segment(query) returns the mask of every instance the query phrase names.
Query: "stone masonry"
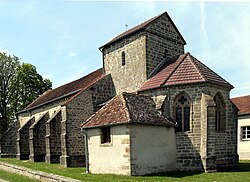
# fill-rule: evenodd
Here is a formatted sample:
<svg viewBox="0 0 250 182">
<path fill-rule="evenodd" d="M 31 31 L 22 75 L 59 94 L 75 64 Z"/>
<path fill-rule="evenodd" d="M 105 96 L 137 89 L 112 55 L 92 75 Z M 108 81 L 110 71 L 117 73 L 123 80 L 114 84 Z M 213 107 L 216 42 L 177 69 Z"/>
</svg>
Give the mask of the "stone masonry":
<svg viewBox="0 0 250 182">
<path fill-rule="evenodd" d="M 96 83 L 91 87 L 87 89 L 72 100 L 68 103 L 62 108 L 62 130 L 61 136 L 62 154 L 60 158 L 60 164 L 65 167 L 76 166 L 83 166 L 85 163 L 84 137 L 82 132 L 80 126 L 83 121 L 88 119 L 93 113 L 94 115 L 94 110 L 98 109 L 98 104 L 108 100 L 114 96 L 115 92 L 113 89 L 113 85 L 110 76 L 106 76 L 106 77 Z"/>
<path fill-rule="evenodd" d="M 45 138 L 46 144 L 46 153 L 45 162 L 50 163 L 58 163 L 60 162 L 61 150 L 61 126 L 62 116 L 61 109 L 59 109 L 59 110 L 55 112 L 53 116 L 46 122 L 46 134 Z"/>
<path fill-rule="evenodd" d="M 110 45 L 104 46 L 101 50 L 103 54 L 105 74 L 109 74 L 110 73 L 114 82 L 116 93 L 123 92 L 133 92 L 137 91 L 148 78 L 150 74 L 158 65 L 165 58 L 184 53 L 184 45 L 186 44 L 170 18 L 167 14 L 164 14 L 150 24 L 143 30 L 139 31 L 134 34 L 126 36 L 122 39 L 115 42 Z M 125 65 L 122 66 L 121 57 L 123 51 L 125 54 Z"/>
<path fill-rule="evenodd" d="M 186 93 L 191 99 L 192 103 L 191 108 L 190 131 L 182 132 L 176 132 L 177 165 L 175 169 L 182 170 L 207 171 L 215 171 L 225 167 L 234 168 L 237 164 L 238 159 L 237 152 L 237 146 L 236 142 L 237 132 L 236 128 L 237 122 L 234 105 L 232 103 L 229 97 L 229 89 L 211 84 L 197 84 L 193 85 L 176 86 L 143 92 L 141 94 L 148 94 L 154 97 L 166 95 L 167 103 L 171 104 L 170 111 L 165 111 L 170 108 L 163 104 L 162 110 L 162 114 L 171 113 L 165 116 L 174 118 L 174 112 L 173 108 L 174 104 L 174 100 L 177 95 L 181 93 Z M 213 98 L 218 93 L 220 94 L 224 101 L 226 109 L 225 114 L 227 122 L 225 132 L 215 132 L 215 112 L 214 108 L 215 104 Z"/>
<path fill-rule="evenodd" d="M 168 16 L 162 16 L 162 17 L 158 19 L 153 23 L 146 29 L 146 37 L 147 37 L 146 41 L 146 45 L 147 69 L 147 79 L 150 74 L 158 65 L 160 63 L 166 58 L 171 57 L 185 53 L 184 52 L 184 45 L 186 44 L 184 40 L 182 39 L 180 34 L 171 20 Z"/>
<path fill-rule="evenodd" d="M 29 160 L 33 162 L 38 162 L 45 161 L 46 149 L 45 141 L 46 131 L 46 122 L 49 118 L 49 113 L 47 112 L 42 115 L 33 123 L 29 129 L 29 141 L 30 153 Z"/>
<path fill-rule="evenodd" d="M 28 160 L 29 158 L 30 153 L 29 140 L 29 129 L 31 125 L 35 122 L 35 117 L 31 117 L 27 122 L 27 123 L 17 130 L 17 158 L 21 160 Z"/>
<path fill-rule="evenodd" d="M 8 157 L 16 157 L 17 151 L 17 145 L 16 141 L 17 137 L 16 132 L 19 127 L 20 127 L 19 122 L 17 122 L 17 121 L 13 123 L 8 130 L 0 139 L 0 156 L 1 158 Z"/>
</svg>

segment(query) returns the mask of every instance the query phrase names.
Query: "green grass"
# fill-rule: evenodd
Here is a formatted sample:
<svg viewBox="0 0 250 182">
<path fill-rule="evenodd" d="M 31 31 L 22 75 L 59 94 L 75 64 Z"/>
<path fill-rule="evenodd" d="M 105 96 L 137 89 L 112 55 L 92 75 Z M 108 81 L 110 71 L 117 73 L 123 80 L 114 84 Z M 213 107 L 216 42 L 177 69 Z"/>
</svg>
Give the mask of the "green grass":
<svg viewBox="0 0 250 182">
<path fill-rule="evenodd" d="M 49 164 L 41 162 L 34 163 L 27 161 L 21 161 L 16 159 L 4 158 L 0 158 L 0 161 L 9 163 L 29 168 L 42 171 L 60 175 L 85 181 L 143 181 L 152 181 L 181 182 L 179 181 L 186 182 L 226 182 L 236 182 L 249 181 L 250 177 L 250 161 L 241 161 L 239 165 L 239 170 L 232 172 L 221 172 L 209 173 L 187 172 L 171 172 L 161 176 L 143 176 L 134 177 L 115 175 L 107 175 L 85 174 L 85 168 L 66 168 L 62 167 L 58 164 Z"/>
<path fill-rule="evenodd" d="M 6 180 L 10 182 L 38 182 L 38 180 L 31 179 L 27 177 L 21 175 L 15 174 L 0 170 L 0 178 Z"/>
</svg>

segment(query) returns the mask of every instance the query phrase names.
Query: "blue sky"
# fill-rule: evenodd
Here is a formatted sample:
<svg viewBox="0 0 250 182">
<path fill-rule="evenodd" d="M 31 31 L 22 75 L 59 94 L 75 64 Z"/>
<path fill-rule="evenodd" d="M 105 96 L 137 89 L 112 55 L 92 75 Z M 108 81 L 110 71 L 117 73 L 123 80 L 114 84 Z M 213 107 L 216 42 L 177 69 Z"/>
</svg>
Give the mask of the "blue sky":
<svg viewBox="0 0 250 182">
<path fill-rule="evenodd" d="M 0 1 L 0 20 L 1 24 L 0 33 L 0 50 L 18 56 L 23 62 L 27 62 L 35 65 L 42 76 L 50 79 L 53 83 L 53 88 L 57 87 L 68 82 L 81 77 L 102 66 L 102 55 L 98 48 L 117 35 L 125 31 L 125 23 L 130 28 L 166 11 L 167 11 L 186 41 L 185 51 L 190 53 L 231 83 L 235 87 L 231 92 L 231 97 L 250 94 L 250 59 L 248 55 L 250 52 L 250 2 L 244 2 L 240 3 L 232 2 L 162 2 L 144 2 L 140 1 L 134 2 L 129 1 L 125 2 L 111 1 L 107 2 L 103 1 L 52 1 L 11 0 L 13 1 Z"/>
</svg>

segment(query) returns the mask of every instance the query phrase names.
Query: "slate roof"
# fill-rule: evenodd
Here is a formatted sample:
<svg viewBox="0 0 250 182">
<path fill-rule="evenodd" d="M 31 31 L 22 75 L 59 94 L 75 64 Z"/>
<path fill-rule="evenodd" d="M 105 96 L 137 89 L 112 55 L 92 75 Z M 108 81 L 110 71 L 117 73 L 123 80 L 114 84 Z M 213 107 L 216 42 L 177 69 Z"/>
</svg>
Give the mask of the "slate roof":
<svg viewBox="0 0 250 182">
<path fill-rule="evenodd" d="M 139 31 L 146 29 L 147 27 L 148 26 L 153 22 L 159 18 L 164 15 L 166 15 L 171 22 L 174 28 L 179 35 L 181 39 L 184 43 L 185 45 L 186 43 L 184 39 L 177 28 L 174 23 L 170 17 L 167 12 L 165 12 L 148 20 L 128 30 L 122 33 L 114 38 L 110 41 L 99 48 L 100 49 L 101 49 L 117 41 L 123 39 L 121 38 L 125 38 L 125 37 L 138 32 Z"/>
<path fill-rule="evenodd" d="M 142 87 L 139 90 L 139 91 L 157 88 L 162 86 L 166 86 L 183 84 L 198 83 L 207 82 L 215 84 L 222 85 L 226 87 L 233 88 L 233 86 L 205 65 L 192 56 L 190 53 L 186 53 L 177 57 L 166 60 L 165 61 L 165 67 L 160 69 L 157 73 L 144 83 Z"/>
<path fill-rule="evenodd" d="M 133 94 L 129 93 L 122 93 L 116 96 L 112 99 L 109 102 L 93 115 L 84 123 L 82 125 L 83 128 L 89 128 L 106 126 L 122 124 L 131 124 L 135 123 L 140 124 L 154 125 L 174 127 L 176 126 L 175 123 L 164 117 L 160 115 L 158 111 L 156 110 L 155 105 L 153 101 L 149 96 Z"/>
<path fill-rule="evenodd" d="M 37 107 L 41 106 L 64 97 L 69 96 L 73 96 L 80 92 L 80 91 L 84 90 L 95 83 L 99 80 L 104 77 L 103 71 L 102 68 L 99 69 L 81 78 L 61 86 L 52 90 L 49 90 L 40 96 L 25 108 L 23 111 L 22 111 L 18 113 L 24 112 L 27 110 L 33 109 Z"/>
<path fill-rule="evenodd" d="M 238 116 L 239 115 L 246 115 L 250 114 L 250 95 L 246 95 L 248 96 L 244 96 L 236 97 L 231 99 L 234 104 L 236 105 L 239 110 Z"/>
</svg>

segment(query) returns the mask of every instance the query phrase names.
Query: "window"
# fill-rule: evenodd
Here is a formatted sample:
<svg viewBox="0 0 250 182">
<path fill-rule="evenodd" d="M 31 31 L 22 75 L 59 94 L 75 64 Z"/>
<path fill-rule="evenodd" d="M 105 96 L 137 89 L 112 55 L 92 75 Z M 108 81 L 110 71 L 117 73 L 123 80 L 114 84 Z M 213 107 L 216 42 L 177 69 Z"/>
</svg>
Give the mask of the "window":
<svg viewBox="0 0 250 182">
<path fill-rule="evenodd" d="M 111 141 L 110 131 L 110 127 L 103 127 L 105 128 L 101 128 L 101 144 L 108 143 L 112 142 Z"/>
<path fill-rule="evenodd" d="M 122 66 L 126 65 L 125 64 L 125 52 L 123 50 L 122 55 Z"/>
<path fill-rule="evenodd" d="M 245 126 L 241 128 L 242 130 L 241 129 L 242 133 L 242 140 L 250 140 L 250 126 Z"/>
<path fill-rule="evenodd" d="M 223 101 L 222 97 L 219 93 L 214 97 L 214 101 L 216 105 L 215 108 L 215 131 L 220 132 L 224 132 L 226 127 L 226 120 L 225 105 Z"/>
<path fill-rule="evenodd" d="M 184 94 L 182 94 L 178 96 L 177 97 L 175 100 L 175 118 L 178 126 L 176 131 L 180 131 L 184 132 L 185 131 L 189 131 L 190 129 L 190 101 L 186 95 Z"/>
</svg>

